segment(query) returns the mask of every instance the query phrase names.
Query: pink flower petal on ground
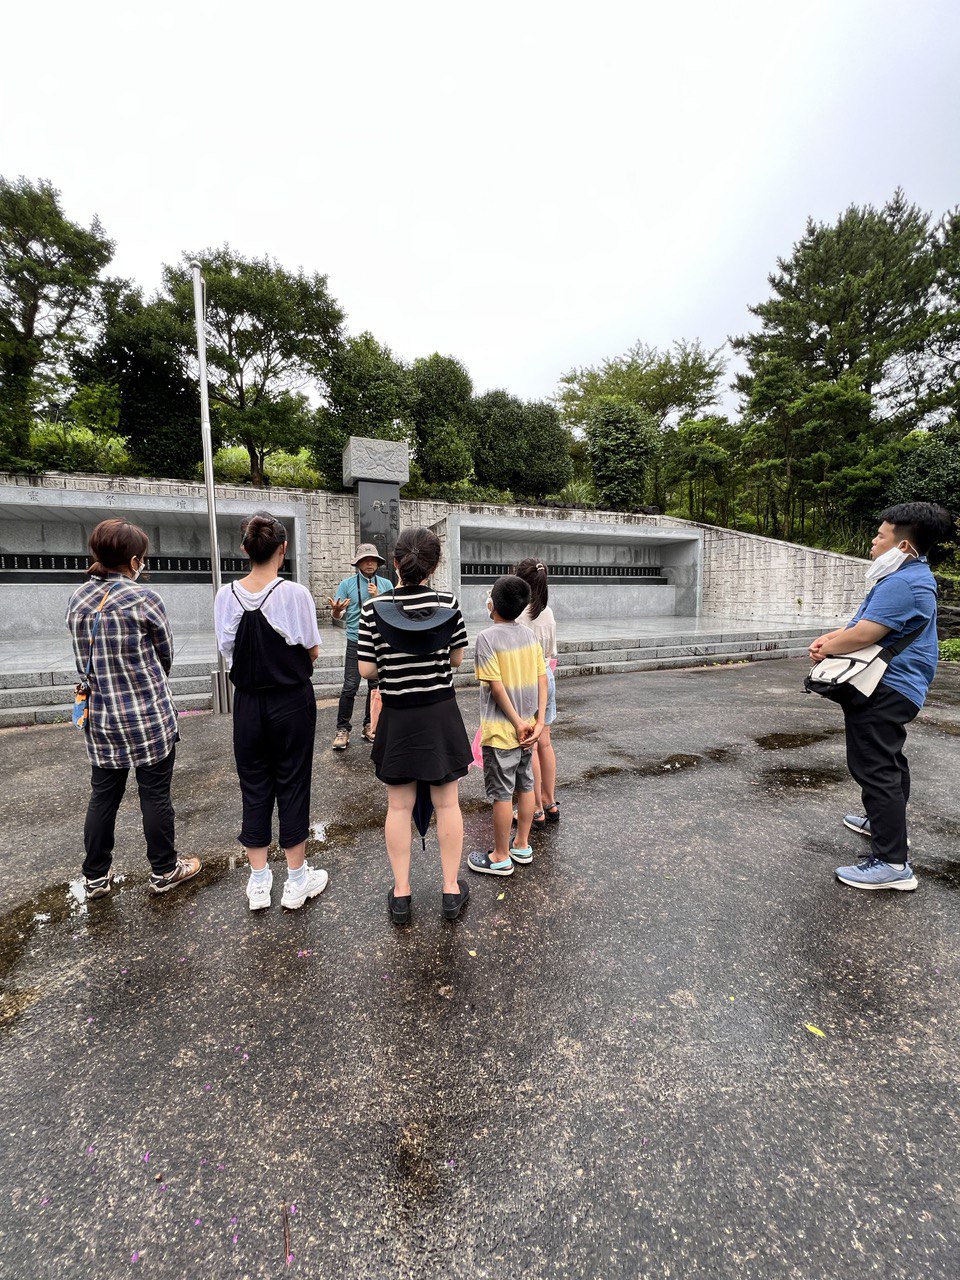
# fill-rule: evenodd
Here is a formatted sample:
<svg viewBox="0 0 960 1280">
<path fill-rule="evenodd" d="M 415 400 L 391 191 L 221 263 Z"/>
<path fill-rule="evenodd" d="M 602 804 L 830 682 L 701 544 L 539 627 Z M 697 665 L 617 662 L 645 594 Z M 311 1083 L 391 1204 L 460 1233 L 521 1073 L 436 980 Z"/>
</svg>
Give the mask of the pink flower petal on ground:
<svg viewBox="0 0 960 1280">
<path fill-rule="evenodd" d="M 136 1251 L 132 1253 L 130 1261 L 132 1265 L 139 1262 L 140 1256 L 139 1252 Z"/>
<path fill-rule="evenodd" d="M 41 1207 L 46 1206 L 49 1202 L 49 1197 L 44 1196 L 40 1202 Z"/>
<path fill-rule="evenodd" d="M 232 1216 L 230 1220 L 230 1225 L 236 1225 L 238 1220 L 236 1216 Z"/>
<path fill-rule="evenodd" d="M 238 1235 L 235 1234 L 232 1238 L 232 1242 L 235 1246 L 238 1242 Z"/>
<path fill-rule="evenodd" d="M 149 1164 L 150 1156 L 150 1152 L 146 1151 L 143 1158 L 144 1159 L 144 1163 Z"/>
<path fill-rule="evenodd" d="M 249 1060 L 249 1054 L 247 1053 L 243 1053 L 241 1061 L 245 1062 Z"/>
<path fill-rule="evenodd" d="M 296 1215 L 297 1211 L 297 1207 L 295 1203 L 294 1202 L 291 1206 L 291 1213 L 292 1215 Z"/>
<path fill-rule="evenodd" d="M 194 1226 L 198 1226 L 202 1225 L 202 1219 L 198 1218 L 195 1221 Z"/>
<path fill-rule="evenodd" d="M 293 1262 L 295 1254 L 291 1251 L 287 1256 L 287 1266 Z"/>
</svg>

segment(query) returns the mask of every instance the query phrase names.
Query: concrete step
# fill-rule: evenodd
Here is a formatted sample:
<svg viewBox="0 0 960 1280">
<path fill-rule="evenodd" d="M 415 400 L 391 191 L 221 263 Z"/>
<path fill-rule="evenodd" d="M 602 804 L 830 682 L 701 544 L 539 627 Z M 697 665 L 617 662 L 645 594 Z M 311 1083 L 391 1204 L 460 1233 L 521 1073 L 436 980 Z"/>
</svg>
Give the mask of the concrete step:
<svg viewBox="0 0 960 1280">
<path fill-rule="evenodd" d="M 561 643 L 558 676 L 565 679 L 577 676 L 626 673 L 807 655 L 810 627 L 746 630 L 727 634 L 717 631 L 672 635 L 642 635 L 634 638 L 608 637 L 594 641 L 577 640 Z M 0 727 L 65 721 L 69 719 L 76 676 L 70 671 L 8 673 L 0 675 Z M 212 703 L 209 663 L 194 662 L 175 665 L 170 683 L 176 705 L 180 711 L 209 709 Z M 314 671 L 312 683 L 317 699 L 338 698 L 342 682 L 342 665 L 327 663 Z M 453 679 L 458 690 L 476 685 L 472 658 L 467 656 Z"/>
</svg>

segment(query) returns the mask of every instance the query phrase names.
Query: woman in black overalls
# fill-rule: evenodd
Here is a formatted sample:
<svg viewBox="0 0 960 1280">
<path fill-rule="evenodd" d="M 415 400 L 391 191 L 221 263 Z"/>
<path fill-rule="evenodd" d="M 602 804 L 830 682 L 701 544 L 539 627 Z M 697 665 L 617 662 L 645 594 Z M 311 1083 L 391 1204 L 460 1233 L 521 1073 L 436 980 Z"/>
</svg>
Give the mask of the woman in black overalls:
<svg viewBox="0 0 960 1280">
<path fill-rule="evenodd" d="M 279 840 L 289 867 L 280 905 L 295 910 L 325 889 L 328 873 L 305 864 L 317 706 L 310 678 L 319 647 L 315 605 L 306 588 L 278 577 L 288 548 L 284 525 L 267 514 L 259 514 L 244 522 L 242 548 L 252 561 L 249 575 L 220 589 L 215 605 L 218 646 L 231 663 L 230 677 L 234 687 L 233 730 L 235 755 L 243 802 L 243 824 L 238 838 L 245 847 L 252 870 L 246 891 L 251 911 L 271 906 L 272 873 L 266 862 L 275 804 L 279 813 Z"/>
</svg>

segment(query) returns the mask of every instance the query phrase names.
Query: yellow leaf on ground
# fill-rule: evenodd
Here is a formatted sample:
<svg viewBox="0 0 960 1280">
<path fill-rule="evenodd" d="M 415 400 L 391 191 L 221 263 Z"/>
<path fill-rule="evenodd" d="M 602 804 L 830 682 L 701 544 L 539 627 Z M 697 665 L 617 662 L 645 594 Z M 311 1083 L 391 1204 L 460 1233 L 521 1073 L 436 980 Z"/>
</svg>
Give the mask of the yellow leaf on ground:
<svg viewBox="0 0 960 1280">
<path fill-rule="evenodd" d="M 819 1037 L 825 1038 L 826 1033 L 812 1024 L 807 1023 L 803 1025 L 809 1032 Z"/>
<path fill-rule="evenodd" d="M 467 952 L 471 957 L 475 957 L 477 956 L 477 952 L 475 950 L 471 950 Z"/>
</svg>

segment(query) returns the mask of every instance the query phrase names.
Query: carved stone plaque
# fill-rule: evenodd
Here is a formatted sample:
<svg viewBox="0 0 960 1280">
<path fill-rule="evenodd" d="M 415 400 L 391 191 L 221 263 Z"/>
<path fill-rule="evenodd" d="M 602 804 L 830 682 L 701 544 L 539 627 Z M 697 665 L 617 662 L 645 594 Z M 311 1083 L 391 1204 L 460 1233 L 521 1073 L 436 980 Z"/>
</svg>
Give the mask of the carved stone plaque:
<svg viewBox="0 0 960 1280">
<path fill-rule="evenodd" d="M 343 453 L 343 483 L 350 486 L 360 479 L 391 482 L 402 485 L 409 480 L 409 449 L 407 443 L 369 438 L 350 437 Z"/>
</svg>

